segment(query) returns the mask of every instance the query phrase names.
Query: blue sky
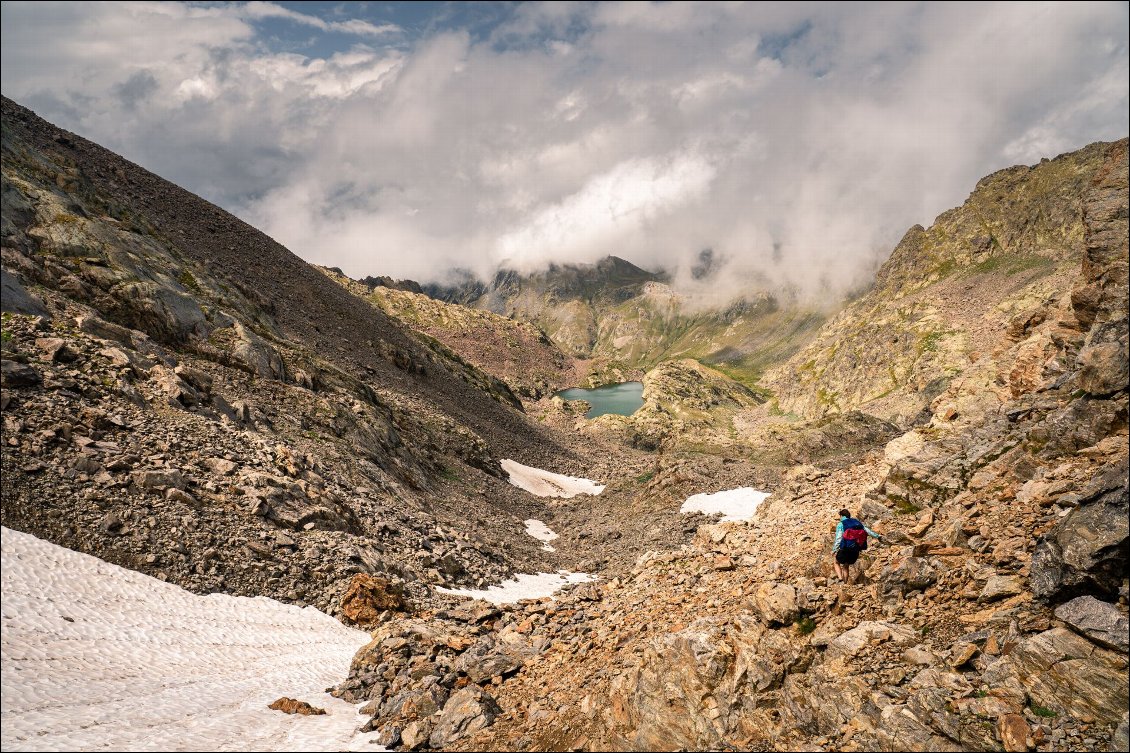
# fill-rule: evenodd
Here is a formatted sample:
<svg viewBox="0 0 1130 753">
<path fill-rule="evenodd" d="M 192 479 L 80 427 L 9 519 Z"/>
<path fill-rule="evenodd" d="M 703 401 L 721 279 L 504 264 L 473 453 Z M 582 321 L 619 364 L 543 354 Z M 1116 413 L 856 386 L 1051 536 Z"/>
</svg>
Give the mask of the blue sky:
<svg viewBox="0 0 1130 753">
<path fill-rule="evenodd" d="M 866 281 L 907 228 L 962 202 L 981 176 L 1011 164 L 1032 162 L 1128 132 L 1127 3 L 357 3 L 5 2 L 0 5 L 0 83 L 4 93 L 58 124 L 93 139 L 252 222 L 310 261 L 341 267 L 350 274 L 436 279 L 458 266 L 486 276 L 502 265 L 531 271 L 549 262 L 589 262 L 611 253 L 675 272 L 677 286 L 694 287 L 686 273 L 701 250 L 710 247 L 729 264 L 723 296 L 766 284 L 831 298 Z"/>
</svg>

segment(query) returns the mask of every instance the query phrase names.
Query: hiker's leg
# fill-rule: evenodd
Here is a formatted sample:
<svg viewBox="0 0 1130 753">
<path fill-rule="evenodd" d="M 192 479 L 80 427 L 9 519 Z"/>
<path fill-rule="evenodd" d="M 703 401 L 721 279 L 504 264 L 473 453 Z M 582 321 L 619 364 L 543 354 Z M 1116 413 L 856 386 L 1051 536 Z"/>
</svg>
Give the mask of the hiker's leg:
<svg viewBox="0 0 1130 753">
<path fill-rule="evenodd" d="M 844 570 L 845 574 L 844 578 L 844 582 L 849 585 L 851 584 L 851 577 L 852 565 L 844 565 Z"/>
</svg>

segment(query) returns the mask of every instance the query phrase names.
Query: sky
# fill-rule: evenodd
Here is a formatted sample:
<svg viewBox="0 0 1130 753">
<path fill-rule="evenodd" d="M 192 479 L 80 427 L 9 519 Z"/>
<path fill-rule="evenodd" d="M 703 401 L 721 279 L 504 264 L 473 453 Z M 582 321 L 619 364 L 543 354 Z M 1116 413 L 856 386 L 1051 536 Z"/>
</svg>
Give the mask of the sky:
<svg viewBox="0 0 1130 753">
<path fill-rule="evenodd" d="M 907 229 L 963 202 L 979 178 L 996 170 L 1124 136 L 1128 133 L 1128 3 L 645 3 L 3 2 L 0 6 L 0 87 L 6 96 L 216 203 L 258 227 L 310 262 L 339 267 L 355 278 L 376 274 L 434 282 L 458 267 L 489 278 L 500 266 L 530 273 L 552 262 L 592 262 L 610 254 L 672 273 L 678 289 L 706 288 L 721 297 L 768 285 L 826 301 L 866 284 Z M 703 280 L 692 280 L 691 266 L 709 248 L 723 271 Z"/>
</svg>

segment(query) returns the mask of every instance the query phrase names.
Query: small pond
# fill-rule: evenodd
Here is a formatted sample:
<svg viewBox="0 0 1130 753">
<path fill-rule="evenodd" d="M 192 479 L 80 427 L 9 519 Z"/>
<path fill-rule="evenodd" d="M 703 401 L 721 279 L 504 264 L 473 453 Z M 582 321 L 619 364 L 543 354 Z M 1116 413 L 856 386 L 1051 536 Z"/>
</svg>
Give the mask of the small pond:
<svg viewBox="0 0 1130 753">
<path fill-rule="evenodd" d="M 604 414 L 630 415 L 643 405 L 642 391 L 643 387 L 642 382 L 627 382 L 607 385 L 593 389 L 571 388 L 555 394 L 565 400 L 585 400 L 592 406 L 585 416 L 590 419 Z"/>
</svg>

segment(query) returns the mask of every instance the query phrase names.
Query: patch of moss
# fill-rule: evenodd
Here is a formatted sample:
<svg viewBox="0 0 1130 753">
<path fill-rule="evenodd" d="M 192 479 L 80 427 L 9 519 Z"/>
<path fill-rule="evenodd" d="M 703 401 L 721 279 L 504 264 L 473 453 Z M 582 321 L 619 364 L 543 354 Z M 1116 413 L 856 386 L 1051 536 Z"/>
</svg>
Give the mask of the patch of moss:
<svg viewBox="0 0 1130 753">
<path fill-rule="evenodd" d="M 996 254 L 968 269 L 968 274 L 986 274 L 998 272 L 1006 274 L 1013 274 L 1036 269 L 1049 269 L 1055 266 L 1055 261 L 1046 257 L 1030 254 Z"/>
<path fill-rule="evenodd" d="M 183 268 L 178 276 L 177 281 L 185 288 L 197 294 L 201 293 L 202 289 L 198 281 L 189 269 Z"/>
<path fill-rule="evenodd" d="M 794 623 L 799 634 L 804 635 L 808 635 L 815 631 L 817 624 L 813 618 L 809 616 L 804 616 L 797 619 Z"/>
<path fill-rule="evenodd" d="M 904 515 L 917 513 L 921 511 L 921 507 L 906 499 L 899 498 L 895 500 L 896 514 Z"/>
</svg>

